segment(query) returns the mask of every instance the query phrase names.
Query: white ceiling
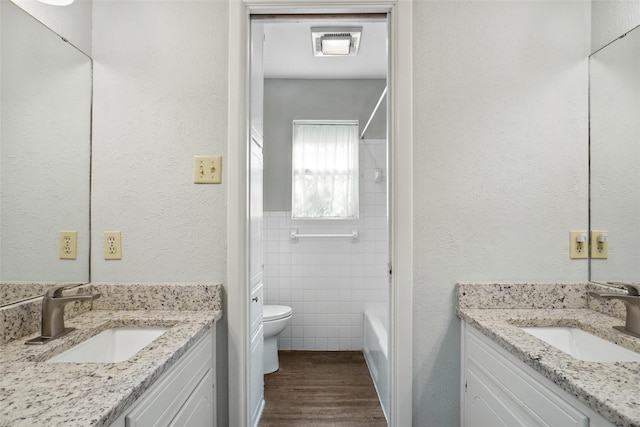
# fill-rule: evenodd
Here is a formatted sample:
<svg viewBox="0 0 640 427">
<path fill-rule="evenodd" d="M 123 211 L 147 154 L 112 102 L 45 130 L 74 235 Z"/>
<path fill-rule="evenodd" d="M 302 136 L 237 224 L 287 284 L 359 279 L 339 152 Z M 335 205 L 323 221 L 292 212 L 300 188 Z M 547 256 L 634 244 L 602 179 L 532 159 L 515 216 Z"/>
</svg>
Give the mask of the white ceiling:
<svg viewBox="0 0 640 427">
<path fill-rule="evenodd" d="M 285 78 L 310 79 L 314 78 L 331 79 L 373 79 L 386 78 L 387 68 L 387 27 L 385 21 L 368 22 L 348 20 L 334 21 L 313 21 L 307 20 L 293 21 L 289 19 L 284 21 L 264 22 L 265 41 L 264 46 L 264 78 Z M 312 50 L 311 31 L 312 26 L 363 26 L 359 52 L 358 56 L 332 57 L 315 57 Z"/>
</svg>

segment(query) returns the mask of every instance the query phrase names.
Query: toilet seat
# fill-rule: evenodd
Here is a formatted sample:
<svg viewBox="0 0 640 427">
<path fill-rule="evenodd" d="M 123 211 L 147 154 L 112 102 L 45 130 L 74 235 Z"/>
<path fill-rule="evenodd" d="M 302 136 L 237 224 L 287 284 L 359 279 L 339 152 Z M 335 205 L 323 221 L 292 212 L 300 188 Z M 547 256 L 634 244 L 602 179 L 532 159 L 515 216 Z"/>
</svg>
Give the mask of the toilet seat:
<svg viewBox="0 0 640 427">
<path fill-rule="evenodd" d="M 277 305 L 263 305 L 263 321 L 270 321 L 282 319 L 292 315 L 292 308 L 287 306 Z"/>
</svg>

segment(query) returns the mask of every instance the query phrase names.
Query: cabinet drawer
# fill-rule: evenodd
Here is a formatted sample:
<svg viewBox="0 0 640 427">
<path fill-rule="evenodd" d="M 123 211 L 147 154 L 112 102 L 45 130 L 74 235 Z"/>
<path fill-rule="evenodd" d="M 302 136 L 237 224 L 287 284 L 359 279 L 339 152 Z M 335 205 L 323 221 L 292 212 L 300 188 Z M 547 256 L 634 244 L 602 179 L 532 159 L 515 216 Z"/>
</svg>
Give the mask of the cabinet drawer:
<svg viewBox="0 0 640 427">
<path fill-rule="evenodd" d="M 212 368 L 212 333 L 209 331 L 172 369 L 147 393 L 125 417 L 125 427 L 167 426 L 187 400 L 196 386 L 201 380 Z"/>
</svg>

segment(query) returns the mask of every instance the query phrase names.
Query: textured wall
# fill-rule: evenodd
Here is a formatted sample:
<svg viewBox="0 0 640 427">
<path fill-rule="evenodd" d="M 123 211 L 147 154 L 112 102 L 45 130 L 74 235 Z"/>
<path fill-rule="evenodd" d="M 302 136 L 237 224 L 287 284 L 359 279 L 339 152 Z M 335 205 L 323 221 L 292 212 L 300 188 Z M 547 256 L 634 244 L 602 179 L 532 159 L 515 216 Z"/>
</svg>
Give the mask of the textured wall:
<svg viewBox="0 0 640 427">
<path fill-rule="evenodd" d="M 93 11 L 94 107 L 92 167 L 92 244 L 91 271 L 92 281 L 111 282 L 219 282 L 226 285 L 226 239 L 227 219 L 226 184 L 228 61 L 228 3 L 224 1 L 132 1 L 96 1 Z M 227 396 L 227 333 L 225 316 L 221 322 L 217 332 L 218 394 L 218 425 L 228 425 Z M 193 185 L 192 155 L 214 154 L 223 156 L 223 183 L 219 185 Z M 102 233 L 109 230 L 122 231 L 123 259 L 119 261 L 104 261 Z"/>
<path fill-rule="evenodd" d="M 413 6 L 414 104 L 414 323 L 414 421 L 415 426 L 453 426 L 459 424 L 459 323 L 454 314 L 455 282 L 469 280 L 542 281 L 587 280 L 587 262 L 569 260 L 568 230 L 587 228 L 587 57 L 589 53 L 589 2 L 491 1 L 417 1 Z"/>
<path fill-rule="evenodd" d="M 636 26 L 640 25 L 640 0 L 592 0 L 591 27 L 591 51 L 594 52 L 612 41 Z"/>
<path fill-rule="evenodd" d="M 226 281 L 226 208 L 225 160 L 227 140 L 227 4 L 223 1 L 103 1 L 94 3 L 94 26 L 93 54 L 95 71 L 92 190 L 92 281 L 162 281 L 167 282 Z M 223 185 L 193 185 L 192 159 L 193 155 L 219 154 L 223 156 Z M 122 232 L 123 260 L 106 262 L 103 257 L 103 231 L 118 230 Z"/>
<path fill-rule="evenodd" d="M 11 0 L 37 19 L 42 22 L 54 31 L 68 40 L 78 48 L 89 55 L 91 55 L 92 19 L 92 10 L 93 0 L 76 0 L 71 4 L 67 6 L 61 7 L 44 4 L 36 0 Z"/>
</svg>

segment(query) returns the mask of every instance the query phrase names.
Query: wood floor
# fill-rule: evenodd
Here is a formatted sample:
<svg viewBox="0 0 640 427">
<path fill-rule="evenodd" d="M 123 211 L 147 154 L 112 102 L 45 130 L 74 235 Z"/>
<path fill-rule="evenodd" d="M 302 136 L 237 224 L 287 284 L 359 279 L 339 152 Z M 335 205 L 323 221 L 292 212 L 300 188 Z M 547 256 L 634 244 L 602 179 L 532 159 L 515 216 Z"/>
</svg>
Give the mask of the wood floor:
<svg viewBox="0 0 640 427">
<path fill-rule="evenodd" d="M 387 424 L 362 352 L 332 351 L 279 351 L 280 370 L 265 376 L 265 407 L 258 427 L 386 427 Z"/>
</svg>

